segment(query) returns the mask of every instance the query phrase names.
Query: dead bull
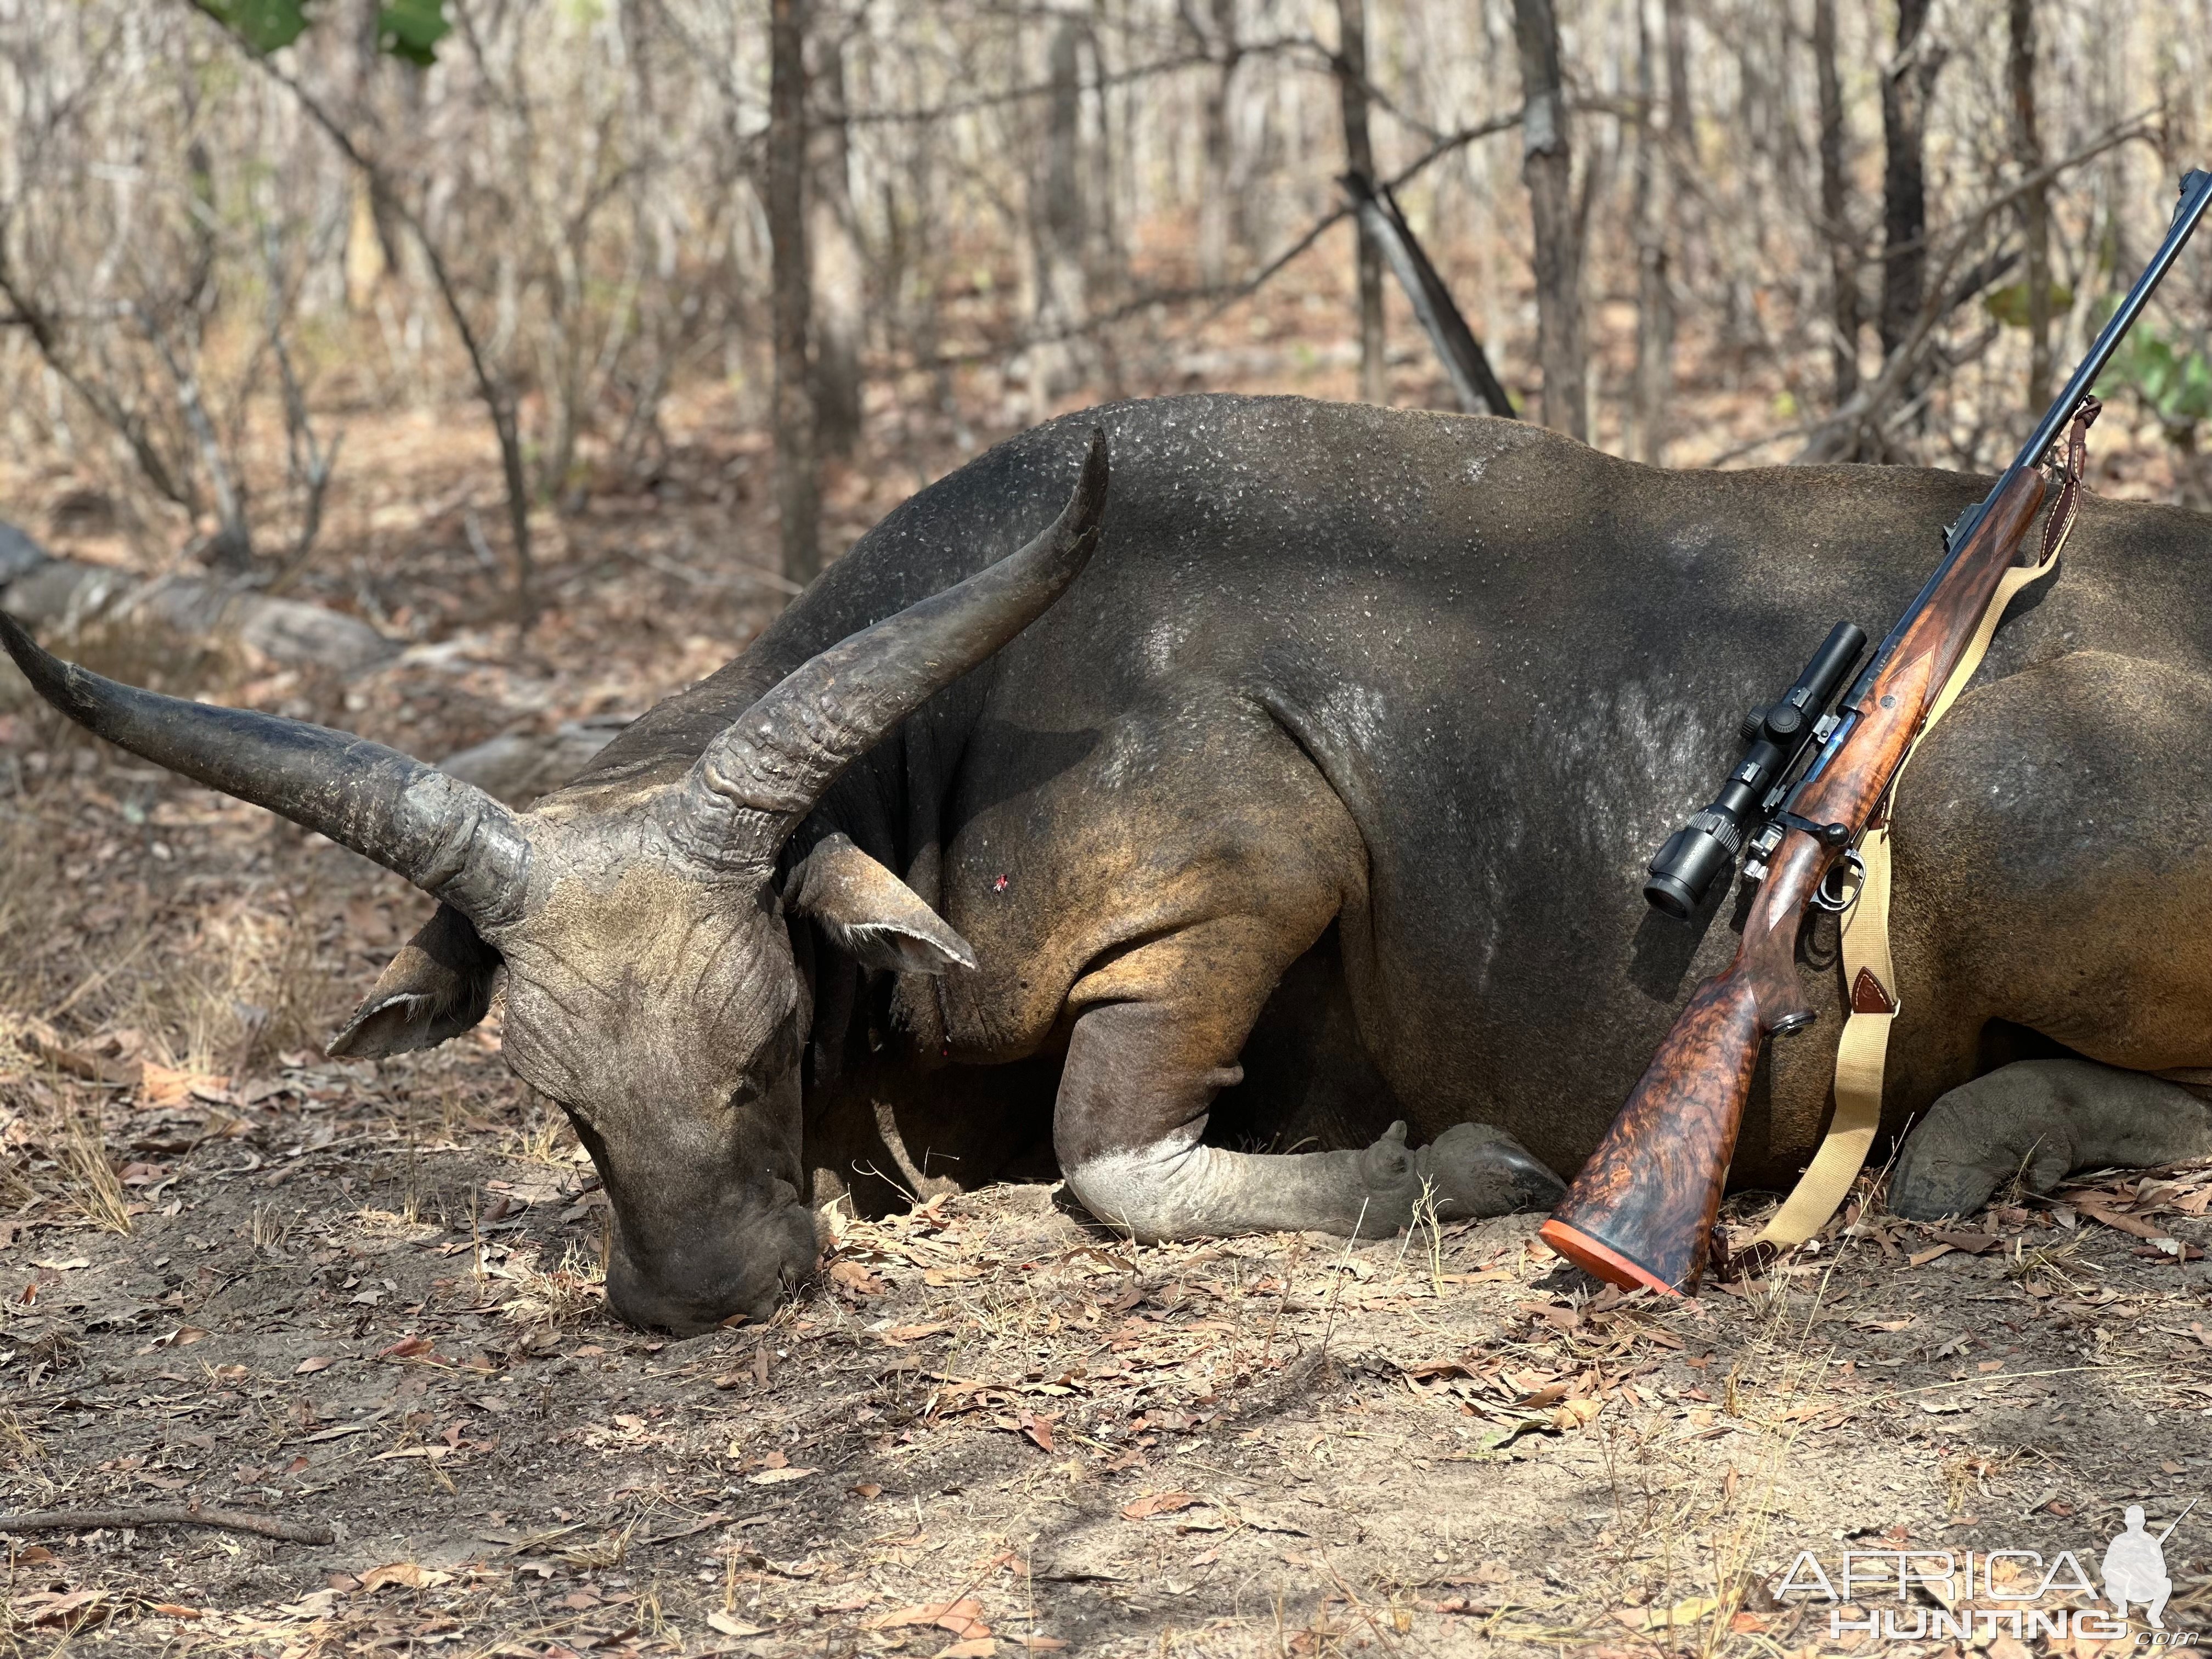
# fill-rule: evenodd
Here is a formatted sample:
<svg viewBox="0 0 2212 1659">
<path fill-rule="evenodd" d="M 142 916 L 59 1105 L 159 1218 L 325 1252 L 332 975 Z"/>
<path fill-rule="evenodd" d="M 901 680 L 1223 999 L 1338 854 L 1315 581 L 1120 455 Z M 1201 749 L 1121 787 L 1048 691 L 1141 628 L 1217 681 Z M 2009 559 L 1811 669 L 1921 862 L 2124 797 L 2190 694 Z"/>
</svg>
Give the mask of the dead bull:
<svg viewBox="0 0 2212 1659">
<path fill-rule="evenodd" d="M 406 757 L 317 726 L 153 696 L 58 664 L 2 618 L 0 636 L 44 696 L 124 748 L 328 834 L 441 901 L 331 1047 L 380 1055 L 436 1044 L 481 1019 L 503 969 L 509 1066 L 568 1110 L 605 1180 L 618 1220 L 609 1294 L 626 1318 L 685 1330 L 769 1307 L 815 1262 L 810 1199 L 944 1157 L 972 1184 L 1040 1140 L 1092 1212 L 1141 1239 L 1284 1228 L 1386 1233 L 1431 1200 L 1446 1218 L 1549 1203 L 1664 1031 L 1682 988 L 1725 949 L 1647 918 L 1638 890 L 1643 859 L 1729 742 L 1718 716 L 1803 656 L 1801 618 L 1884 612 L 1911 593 L 1930 535 L 1974 490 L 1968 481 L 1896 471 L 1658 475 L 1516 423 L 1271 399 L 1188 398 L 1127 404 L 1024 434 L 922 493 L 887 519 L 730 666 L 639 720 L 569 787 L 520 814 Z M 1893 1119 L 1945 1098 L 1905 1156 L 1903 1203 L 1975 1202 L 2033 1146 L 2047 1166 L 2212 1147 L 2201 1106 L 2173 1085 L 2062 1059 L 1962 1083 L 2017 1051 L 2148 1068 L 2212 1065 L 2198 957 L 2130 948 L 2212 891 L 2212 858 L 2158 817 L 2203 796 L 2200 744 L 2114 741 L 2212 713 L 2212 629 L 2179 597 L 2132 623 L 2107 603 L 2145 538 L 2203 542 L 2191 515 L 2107 507 L 2087 514 L 2055 597 L 2001 635 L 1985 678 L 1922 752 L 1899 818 L 1897 961 L 1906 993 L 1891 1066 Z M 1828 1056 L 1812 1039 L 1780 1048 L 1738 1156 L 1742 1179 L 1786 1177 L 1818 1136 Z M 1111 435 L 1112 510 L 1101 436 L 1056 522 L 1011 554 L 1015 528 L 1044 516 L 1091 421 Z M 1364 1142 L 1366 1149 L 1255 1154 L 1223 1140 Z M 2091 860 L 2072 829 L 2098 811 L 2105 831 Z M 1834 974 L 1807 966 L 1832 1012 Z"/>
</svg>

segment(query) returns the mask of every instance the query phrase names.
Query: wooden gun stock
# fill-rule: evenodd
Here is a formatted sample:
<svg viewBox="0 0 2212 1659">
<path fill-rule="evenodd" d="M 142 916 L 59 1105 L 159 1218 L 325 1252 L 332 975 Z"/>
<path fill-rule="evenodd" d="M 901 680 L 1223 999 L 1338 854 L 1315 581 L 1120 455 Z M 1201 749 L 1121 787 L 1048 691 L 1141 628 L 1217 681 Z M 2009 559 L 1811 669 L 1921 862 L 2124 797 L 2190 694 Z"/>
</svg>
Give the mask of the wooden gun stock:
<svg viewBox="0 0 2212 1659">
<path fill-rule="evenodd" d="M 1729 969 L 1699 986 L 1604 1138 L 1539 1233 L 1547 1246 L 1595 1275 L 1629 1289 L 1640 1285 L 1670 1296 L 1695 1286 L 1702 1273 L 1728 1170 L 1765 1036 L 1810 1023 L 1794 965 L 1797 924 L 1833 856 L 1813 836 L 1794 830 L 1784 842 L 1747 924 L 1737 955 Z"/>
<path fill-rule="evenodd" d="M 1855 720 L 1838 734 L 1792 799 L 1792 816 L 1827 833 L 1792 826 L 1778 846 L 1729 967 L 1698 988 L 1609 1129 L 1539 1234 L 1554 1251 L 1613 1284 L 1674 1294 L 1693 1288 L 1702 1274 L 1725 1180 L 1765 1037 L 1801 1030 L 1813 1022 L 1796 965 L 1797 939 L 1808 908 L 1841 852 L 1869 823 L 1952 669 L 1964 653 L 2008 567 L 2013 563 L 2046 490 L 2042 471 L 2025 469 L 2008 477 L 1958 548 L 1942 580 L 1854 690 Z"/>
</svg>

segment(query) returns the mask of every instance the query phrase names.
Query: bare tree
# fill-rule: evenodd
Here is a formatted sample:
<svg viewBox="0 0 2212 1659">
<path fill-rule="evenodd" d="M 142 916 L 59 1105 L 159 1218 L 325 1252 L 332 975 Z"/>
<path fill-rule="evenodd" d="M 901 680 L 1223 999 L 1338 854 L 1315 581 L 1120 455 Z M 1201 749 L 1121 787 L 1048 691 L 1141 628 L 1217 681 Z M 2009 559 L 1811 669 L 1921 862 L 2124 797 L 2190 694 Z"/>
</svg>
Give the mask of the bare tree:
<svg viewBox="0 0 2212 1659">
<path fill-rule="evenodd" d="M 747 499 L 749 459 L 717 466 L 655 418 L 671 389 L 714 387 L 720 419 L 775 429 L 796 570 L 812 568 L 821 533 L 817 467 L 875 448 L 851 487 L 934 468 L 1066 398 L 1262 384 L 1385 398 L 1382 264 L 1360 246 L 1358 311 L 1340 304 L 1339 165 L 1401 174 L 1402 199 L 1511 383 L 1548 391 L 1539 413 L 1571 432 L 1591 420 L 1589 362 L 1618 364 L 1622 450 L 1642 459 L 1772 459 L 1797 407 L 1818 417 L 1817 453 L 1967 465 L 2049 366 L 2054 267 L 2103 270 L 2105 223 L 2134 224 L 2154 156 L 2118 149 L 2094 179 L 2036 161 L 2126 128 L 2154 88 L 2168 149 L 2201 128 L 2212 98 L 2163 46 L 2200 22 L 2204 0 L 2139 0 L 2116 19 L 2018 0 L 1841 2 L 1447 0 L 959 0 L 900 7 L 846 0 L 206 0 L 228 33 L 204 29 L 182 1 L 0 9 L 0 440 L 34 478 L 56 451 L 151 556 L 252 556 L 252 580 L 283 563 L 328 472 L 326 386 L 344 386 L 354 433 L 393 400 L 447 414 L 471 392 L 490 417 L 520 584 L 547 505 L 572 511 L 616 478 Z M 2014 49 L 1935 71 L 1934 38 L 2007 29 Z M 857 427 L 862 347 L 898 411 L 882 434 Z M 392 61 L 386 30 L 435 23 L 434 64 Z M 248 227 L 282 228 L 281 323 Z M 1212 285 L 1170 266 L 1202 220 Z M 270 82 L 223 72 L 240 38 L 270 58 Z M 2171 337 L 2179 358 L 2196 356 L 2201 294 Z M 1971 247 L 1956 228 L 2010 191 Z M 271 46 L 253 29 L 289 15 L 297 31 Z M 1886 139 L 1882 184 L 1857 172 Z M 1029 398 L 1007 383 L 1026 351 Z M 1358 379 L 1330 350 L 1356 342 Z"/>
<path fill-rule="evenodd" d="M 1582 440 L 1587 436 L 1581 301 L 1581 256 L 1558 26 L 1552 0 L 1513 0 L 1522 89 L 1523 178 L 1530 197 L 1539 326 L 1538 358 L 1542 374 L 1542 422 Z"/>
<path fill-rule="evenodd" d="M 1922 308 L 1927 270 L 1925 160 L 1925 126 L 1928 104 L 1942 58 L 1927 28 L 1929 0 L 1898 0 L 1895 52 L 1882 77 L 1882 109 L 1885 146 L 1883 273 L 1879 324 L 1885 359 L 1895 354 L 1911 335 Z"/>
<path fill-rule="evenodd" d="M 6 55 L 18 75 L 41 75 L 45 96 L 9 100 L 11 145 L 20 161 L 0 205 L 0 299 L 51 376 L 107 430 L 137 475 L 125 488 L 169 504 L 189 526 L 187 544 L 213 572 L 258 584 L 272 578 L 257 550 L 257 533 L 273 515 L 249 471 L 248 415 L 272 362 L 279 379 L 297 521 L 283 568 L 295 568 L 316 542 L 336 448 L 315 438 L 293 350 L 299 292 L 288 270 L 299 232 L 267 202 L 266 169 L 222 166 L 197 88 L 211 46 L 182 15 L 149 20 L 142 42 L 170 60 L 170 72 L 132 89 L 104 52 L 84 63 L 82 82 L 36 48 Z M 262 303 L 227 335 L 223 293 L 231 273 L 259 276 Z M 119 129 L 131 166 L 108 159 Z"/>
<path fill-rule="evenodd" d="M 1347 170 L 1369 181 L 1376 178 L 1369 124 L 1364 0 L 1337 0 L 1340 33 L 1335 67 L 1339 85 Z M 1388 401 L 1382 252 L 1364 228 L 1355 228 L 1359 317 L 1360 398 L 1379 405 Z"/>
<path fill-rule="evenodd" d="M 1812 40 L 1818 104 L 1820 179 L 1819 234 L 1828 252 L 1832 404 L 1839 408 L 1854 394 L 1859 383 L 1858 343 L 1861 319 L 1857 240 L 1850 221 L 1846 118 L 1838 66 L 1835 0 L 1814 0 Z"/>
<path fill-rule="evenodd" d="M 514 383 L 502 370 L 483 331 L 472 321 L 447 249 L 428 226 L 419 202 L 410 202 L 402 187 L 400 173 L 291 70 L 279 65 L 268 52 L 236 35 L 224 15 L 196 0 L 200 9 L 246 46 L 251 58 L 268 76 L 289 91 L 299 106 L 365 179 L 378 217 L 396 219 L 411 232 L 446 313 L 462 345 L 477 392 L 492 422 L 499 449 L 516 572 L 518 623 L 526 629 L 535 619 L 537 605 L 529 514 L 529 488 Z"/>
<path fill-rule="evenodd" d="M 844 68 L 845 41 L 839 28 L 818 27 L 814 32 L 816 106 L 821 117 L 810 137 L 814 189 L 807 210 L 809 250 L 813 269 L 811 340 L 821 451 L 827 457 L 842 461 L 852 455 L 861 428 L 863 380 L 861 356 L 865 327 L 865 260 L 857 233 L 857 215 L 850 188 L 851 164 Z"/>
<path fill-rule="evenodd" d="M 805 46 L 810 0 L 770 0 L 770 99 L 765 195 L 772 254 L 776 477 L 783 574 L 793 582 L 808 583 L 820 569 L 817 409 L 809 349 L 811 279 L 805 231 L 806 111 Z"/>
<path fill-rule="evenodd" d="M 2030 186 L 2021 203 L 2025 244 L 2025 313 L 2030 349 L 2026 404 L 2039 414 L 2049 401 L 2051 374 L 2049 200 L 2047 186 L 2039 183 Z M 2037 49 L 2033 0 L 2008 0 L 2008 78 L 2011 94 L 2014 152 L 2021 171 L 2031 177 L 2041 169 L 2044 159 L 2038 125 L 2035 84 Z"/>
<path fill-rule="evenodd" d="M 1079 382 L 1084 374 L 1077 348 L 1085 310 L 1087 212 L 1081 157 L 1079 64 L 1082 29 L 1077 20 L 1063 18 L 1055 27 L 1048 47 L 1049 93 L 1042 175 L 1031 183 L 1038 198 L 1031 210 L 1039 341 L 1030 350 L 1032 413 L 1042 418 L 1053 398 Z"/>
<path fill-rule="evenodd" d="M 1231 165 L 1233 157 L 1230 116 L 1231 100 L 1242 55 L 1237 31 L 1236 0 L 1211 0 L 1211 31 L 1200 30 L 1186 9 L 1184 18 L 1191 31 L 1205 41 L 1215 64 L 1215 75 L 1204 106 L 1204 187 L 1199 207 L 1199 262 L 1201 283 L 1218 286 L 1224 278 L 1233 212 Z"/>
<path fill-rule="evenodd" d="M 1643 0 L 1634 0 L 1638 122 L 1632 170 L 1632 211 L 1638 265 L 1636 362 L 1630 411 L 1630 452 L 1633 459 L 1655 465 L 1663 459 L 1665 410 L 1671 386 L 1671 359 L 1676 328 L 1670 266 L 1662 150 L 1674 142 L 1686 142 L 1687 110 L 1670 103 L 1663 138 L 1657 124 L 1654 45 Z"/>
</svg>

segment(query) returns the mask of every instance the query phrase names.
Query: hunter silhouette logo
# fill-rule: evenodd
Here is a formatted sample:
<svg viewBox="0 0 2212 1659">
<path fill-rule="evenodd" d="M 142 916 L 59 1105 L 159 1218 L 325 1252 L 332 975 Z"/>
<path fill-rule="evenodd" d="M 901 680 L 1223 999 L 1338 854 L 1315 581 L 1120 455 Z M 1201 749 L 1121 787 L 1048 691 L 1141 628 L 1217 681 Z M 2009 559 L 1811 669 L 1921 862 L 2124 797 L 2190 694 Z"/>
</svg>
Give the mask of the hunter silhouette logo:
<svg viewBox="0 0 2212 1659">
<path fill-rule="evenodd" d="M 2164 1564 L 2163 1544 L 2198 1500 L 2194 1499 L 2154 1538 L 2144 1531 L 2145 1510 L 2139 1505 L 2131 1505 L 2124 1511 L 2124 1529 L 2108 1545 L 2102 1563 L 2106 1595 L 2120 1618 L 2126 1618 L 2130 1602 L 2144 1607 L 2148 1622 L 2155 1629 L 2165 1629 L 2161 1614 L 2173 1587 Z"/>
</svg>

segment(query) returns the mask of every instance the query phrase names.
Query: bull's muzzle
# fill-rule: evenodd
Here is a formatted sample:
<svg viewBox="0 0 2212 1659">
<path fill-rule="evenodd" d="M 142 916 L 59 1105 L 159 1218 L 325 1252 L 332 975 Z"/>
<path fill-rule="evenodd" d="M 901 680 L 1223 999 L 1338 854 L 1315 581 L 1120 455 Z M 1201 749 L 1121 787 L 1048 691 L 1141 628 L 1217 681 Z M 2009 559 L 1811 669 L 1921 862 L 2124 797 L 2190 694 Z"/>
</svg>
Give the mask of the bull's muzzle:
<svg viewBox="0 0 2212 1659">
<path fill-rule="evenodd" d="M 814 1218 L 804 1205 L 795 1202 L 751 1213 L 732 1229 L 702 1225 L 697 1232 L 634 1245 L 619 1224 L 610 1252 L 606 1289 L 609 1304 L 618 1317 L 635 1327 L 668 1330 L 682 1337 L 704 1332 L 735 1316 L 763 1321 L 814 1272 L 817 1256 Z"/>
</svg>

